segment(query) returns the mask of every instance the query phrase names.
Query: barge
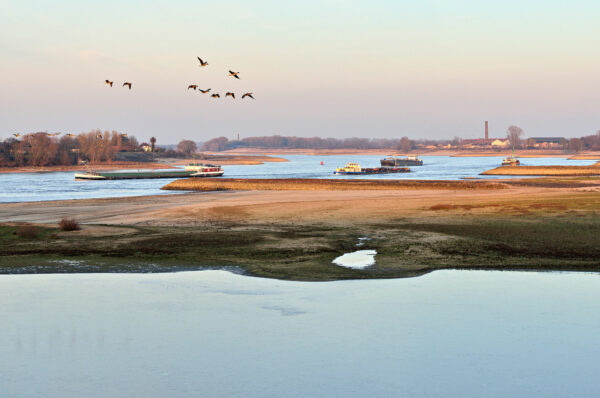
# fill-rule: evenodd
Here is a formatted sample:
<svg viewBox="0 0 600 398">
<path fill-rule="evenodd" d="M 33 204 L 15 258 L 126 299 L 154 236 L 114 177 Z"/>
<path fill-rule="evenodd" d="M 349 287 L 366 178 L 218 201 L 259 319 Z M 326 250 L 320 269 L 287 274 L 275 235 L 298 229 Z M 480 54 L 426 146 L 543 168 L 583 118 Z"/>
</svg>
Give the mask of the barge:
<svg viewBox="0 0 600 398">
<path fill-rule="evenodd" d="M 379 174 L 402 173 L 410 172 L 410 168 L 400 167 L 391 167 L 369 168 L 362 168 L 359 164 L 350 162 L 344 167 L 338 168 L 337 167 L 333 174 L 340 175 L 362 175 Z"/>
<path fill-rule="evenodd" d="M 413 155 L 405 157 L 399 157 L 390 155 L 380 160 L 381 167 L 387 167 L 410 166 L 423 166 L 423 160 L 419 159 L 417 155 Z"/>
<path fill-rule="evenodd" d="M 75 179 L 80 180 L 117 180 L 140 179 L 173 178 L 204 177 L 215 177 L 222 176 L 224 172 L 220 165 L 202 164 L 191 164 L 186 166 L 184 170 L 143 171 L 127 172 L 96 172 L 88 170 L 86 173 L 75 173 Z"/>
</svg>

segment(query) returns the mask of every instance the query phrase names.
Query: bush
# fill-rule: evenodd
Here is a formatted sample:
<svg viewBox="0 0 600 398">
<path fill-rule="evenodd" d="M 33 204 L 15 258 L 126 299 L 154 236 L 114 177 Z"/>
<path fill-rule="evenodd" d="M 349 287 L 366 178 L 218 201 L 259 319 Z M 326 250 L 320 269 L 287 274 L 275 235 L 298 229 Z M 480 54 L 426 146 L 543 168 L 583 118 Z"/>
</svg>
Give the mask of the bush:
<svg viewBox="0 0 600 398">
<path fill-rule="evenodd" d="M 62 231 L 72 231 L 79 230 L 80 228 L 79 224 L 75 218 L 62 218 L 59 223 L 59 226 Z"/>
<path fill-rule="evenodd" d="M 41 231 L 40 228 L 34 225 L 25 225 L 18 227 L 16 231 L 16 235 L 22 238 L 37 238 L 40 234 Z"/>
</svg>

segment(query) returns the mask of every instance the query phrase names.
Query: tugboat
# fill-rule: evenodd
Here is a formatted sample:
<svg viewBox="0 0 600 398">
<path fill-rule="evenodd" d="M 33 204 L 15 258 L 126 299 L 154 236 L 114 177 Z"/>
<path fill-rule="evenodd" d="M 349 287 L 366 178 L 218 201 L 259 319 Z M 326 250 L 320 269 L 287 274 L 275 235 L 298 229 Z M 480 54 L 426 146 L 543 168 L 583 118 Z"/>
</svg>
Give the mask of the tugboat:
<svg viewBox="0 0 600 398">
<path fill-rule="evenodd" d="M 502 166 L 516 166 L 520 165 L 520 160 L 512 156 L 511 157 L 507 157 L 502 160 Z"/>
<path fill-rule="evenodd" d="M 340 175 L 357 175 L 374 174 L 378 174 L 401 173 L 410 172 L 409 168 L 390 167 L 370 168 L 363 168 L 357 163 L 349 162 L 351 163 L 347 163 L 345 167 L 337 167 L 333 174 Z"/>
<path fill-rule="evenodd" d="M 514 153 L 514 149 L 513 147 L 512 155 L 508 157 L 508 156 L 502 160 L 502 166 L 516 166 L 520 165 L 520 161 L 516 158 Z"/>
<path fill-rule="evenodd" d="M 388 156 L 380 160 L 381 166 L 386 167 L 410 166 L 423 166 L 423 160 L 419 159 L 417 155 L 412 155 L 405 157 L 401 158 L 396 156 L 388 155 Z"/>
</svg>

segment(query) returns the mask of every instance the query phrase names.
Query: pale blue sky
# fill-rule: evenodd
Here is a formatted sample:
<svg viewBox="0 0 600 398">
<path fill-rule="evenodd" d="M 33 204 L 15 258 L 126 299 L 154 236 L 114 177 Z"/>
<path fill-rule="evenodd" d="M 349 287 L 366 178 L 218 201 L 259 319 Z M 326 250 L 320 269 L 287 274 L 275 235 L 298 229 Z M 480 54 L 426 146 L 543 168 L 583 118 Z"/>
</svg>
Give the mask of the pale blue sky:
<svg viewBox="0 0 600 398">
<path fill-rule="evenodd" d="M 14 133 L 40 130 L 78 132 L 96 128 L 123 131 L 145 139 L 154 134 L 162 143 L 173 143 L 184 137 L 200 140 L 222 135 L 227 137 L 276 134 L 305 136 L 446 138 L 480 136 L 487 118 L 493 136 L 503 136 L 509 124 L 521 125 L 527 136 L 553 135 L 580 136 L 600 130 L 600 1 L 509 1 L 499 2 L 465 1 L 223 1 L 0 1 L 0 138 Z M 257 100 L 212 99 L 185 88 L 193 82 L 219 93 L 253 91 Z M 209 66 L 202 69 L 197 67 L 196 54 L 208 60 Z M 227 76 L 228 68 L 241 72 L 239 81 Z M 135 83 L 131 92 L 120 86 L 125 80 Z M 116 81 L 112 90 L 103 84 L 105 78 Z"/>
</svg>

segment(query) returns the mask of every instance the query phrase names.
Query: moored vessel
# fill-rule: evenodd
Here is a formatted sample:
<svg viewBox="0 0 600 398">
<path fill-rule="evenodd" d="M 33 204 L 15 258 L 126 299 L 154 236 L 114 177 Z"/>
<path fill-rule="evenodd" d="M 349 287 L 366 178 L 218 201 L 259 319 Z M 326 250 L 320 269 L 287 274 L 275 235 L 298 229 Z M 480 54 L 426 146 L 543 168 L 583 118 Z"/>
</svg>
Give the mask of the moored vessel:
<svg viewBox="0 0 600 398">
<path fill-rule="evenodd" d="M 423 160 L 419 159 L 417 155 L 411 155 L 404 157 L 392 156 L 394 155 L 390 155 L 380 160 L 381 166 L 386 167 L 410 166 L 423 166 Z"/>
<path fill-rule="evenodd" d="M 89 170 L 85 173 L 75 173 L 75 179 L 80 180 L 117 180 L 140 179 L 173 178 L 204 177 L 215 177 L 222 176 L 224 172 L 220 165 L 202 164 L 188 164 L 184 170 L 170 170 L 133 171 L 115 172 L 97 172 Z"/>
<path fill-rule="evenodd" d="M 340 175 L 357 175 L 374 174 L 378 174 L 401 173 L 410 172 L 410 168 L 396 167 L 391 167 L 369 168 L 363 168 L 357 163 L 351 162 L 342 167 L 337 167 L 333 174 Z"/>
<path fill-rule="evenodd" d="M 507 157 L 502 160 L 502 166 L 516 166 L 520 165 L 520 163 L 519 159 L 518 159 L 513 156 L 509 157 Z"/>
</svg>

